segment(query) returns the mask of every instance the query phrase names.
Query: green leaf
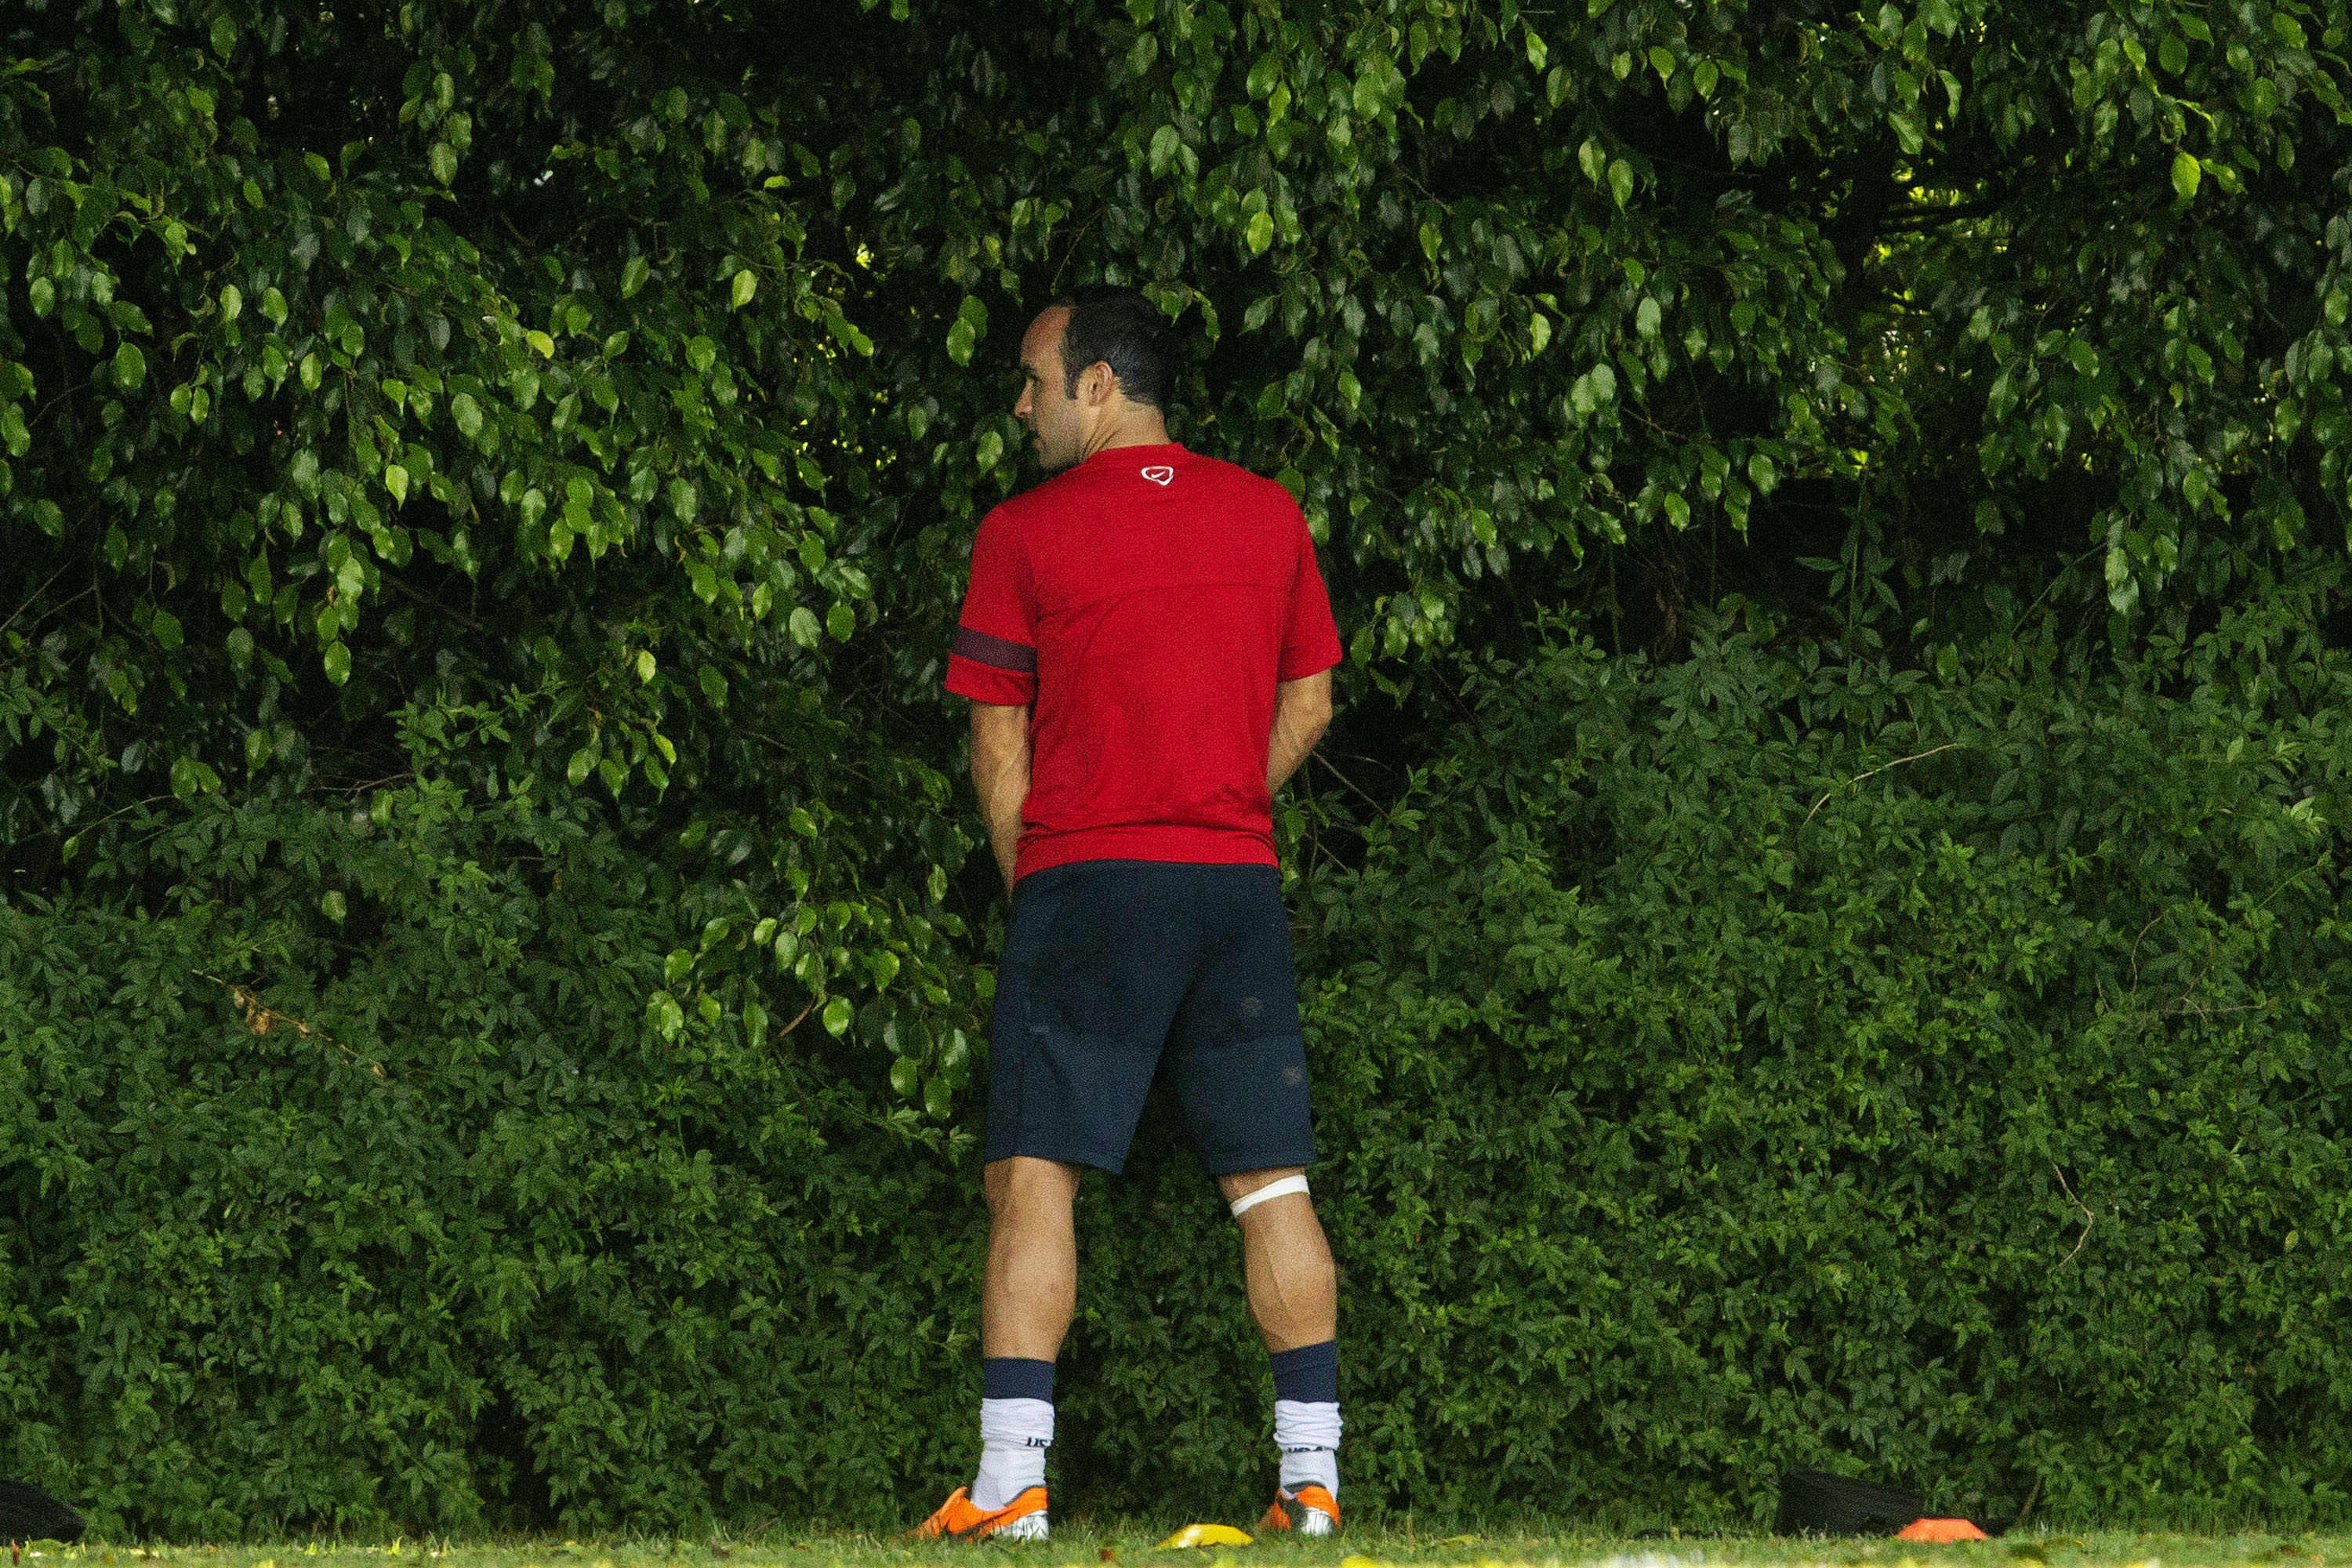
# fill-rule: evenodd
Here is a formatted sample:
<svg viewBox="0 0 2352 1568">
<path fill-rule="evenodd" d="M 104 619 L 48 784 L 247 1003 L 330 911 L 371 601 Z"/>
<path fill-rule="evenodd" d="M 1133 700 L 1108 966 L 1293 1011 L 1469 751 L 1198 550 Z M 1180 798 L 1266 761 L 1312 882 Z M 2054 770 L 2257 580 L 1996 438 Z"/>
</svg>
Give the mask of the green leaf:
<svg viewBox="0 0 2352 1568">
<path fill-rule="evenodd" d="M 396 463 L 386 465 L 382 476 L 384 485 L 394 500 L 396 504 L 404 504 L 409 486 L 409 476 L 405 468 L 402 465 Z"/>
<path fill-rule="evenodd" d="M 428 165 L 433 177 L 444 186 L 453 184 L 457 171 L 458 158 L 454 148 L 445 142 L 436 142 L 428 152 Z"/>
<path fill-rule="evenodd" d="M 649 262 L 644 255 L 637 255 L 630 258 L 624 265 L 621 275 L 620 287 L 621 297 L 625 299 L 632 298 L 644 288 L 649 275 Z"/>
<path fill-rule="evenodd" d="M 856 622 L 856 613 L 848 604 L 837 602 L 828 609 L 825 622 L 826 629 L 836 641 L 848 641 L 855 630 Z"/>
<path fill-rule="evenodd" d="M 322 914 L 331 921 L 341 925 L 347 918 L 347 905 L 345 896 L 341 890 L 328 889 L 320 900 L 320 908 Z"/>
<path fill-rule="evenodd" d="M 667 989 L 654 993 L 648 999 L 645 1016 L 646 1024 L 665 1040 L 675 1041 L 683 1030 L 685 1020 L 683 1011 L 672 994 Z"/>
<path fill-rule="evenodd" d="M 656 672 L 656 664 L 655 657 L 650 651 L 641 649 L 635 658 L 635 668 L 641 683 L 650 683 Z"/>
<path fill-rule="evenodd" d="M 471 441 L 479 435 L 484 424 L 484 416 L 480 405 L 470 394 L 459 392 L 451 398 L 449 407 L 452 419 L 464 437 Z"/>
<path fill-rule="evenodd" d="M 822 638 L 823 628 L 815 614 L 805 606 L 795 606 L 788 618 L 789 634 L 794 642 L 803 647 L 813 649 L 819 646 Z"/>
<path fill-rule="evenodd" d="M 340 640 L 329 643 L 324 650 L 322 659 L 324 672 L 331 684 L 340 688 L 347 682 L 351 670 L 351 658 L 347 646 Z"/>
<path fill-rule="evenodd" d="M 1628 160 L 1621 158 L 1611 163 L 1607 174 L 1609 185 L 1616 205 L 1621 208 L 1625 206 L 1633 193 L 1634 183 L 1634 173 Z"/>
<path fill-rule="evenodd" d="M 151 625 L 151 633 L 160 647 L 168 651 L 176 651 L 183 646 L 184 637 L 182 626 L 178 619 L 169 613 L 159 609 L 155 611 Z"/>
<path fill-rule="evenodd" d="M 566 768 L 567 782 L 574 787 L 581 785 L 593 769 L 598 759 L 596 748 L 593 745 L 585 745 L 577 749 L 569 760 Z"/>
<path fill-rule="evenodd" d="M 1264 211 L 1251 216 L 1246 227 L 1246 241 L 1252 255 L 1262 255 L 1269 248 L 1275 237 L 1275 227 L 1271 216 Z"/>
<path fill-rule="evenodd" d="M 2105 575 L 2110 605 L 2116 613 L 2127 615 L 2136 605 L 2139 596 L 2140 587 L 2126 552 L 2119 547 L 2110 547 L 2105 564 Z"/>
<path fill-rule="evenodd" d="M 112 374 L 116 385 L 124 390 L 135 390 L 144 380 L 146 366 L 143 353 L 135 344 L 124 340 L 120 343 L 112 362 Z"/>
<path fill-rule="evenodd" d="M 204 777 L 212 771 L 193 756 L 183 754 L 173 760 L 169 770 L 171 786 L 173 794 L 183 799 L 190 798 L 205 790 Z"/>
<path fill-rule="evenodd" d="M 2199 160 L 2184 150 L 2178 153 L 2172 163 L 2170 172 L 2171 182 L 2180 199 L 2186 201 L 2195 197 L 2200 182 L 2201 173 Z"/>
<path fill-rule="evenodd" d="M 737 271 L 732 279 L 730 292 L 731 308 L 740 310 L 752 302 L 759 280 L 749 268 Z"/>
<path fill-rule="evenodd" d="M 854 1016 L 854 1007 L 845 998 L 836 995 L 828 1001 L 823 1009 L 822 1019 L 824 1027 L 836 1038 L 845 1034 Z"/>
</svg>

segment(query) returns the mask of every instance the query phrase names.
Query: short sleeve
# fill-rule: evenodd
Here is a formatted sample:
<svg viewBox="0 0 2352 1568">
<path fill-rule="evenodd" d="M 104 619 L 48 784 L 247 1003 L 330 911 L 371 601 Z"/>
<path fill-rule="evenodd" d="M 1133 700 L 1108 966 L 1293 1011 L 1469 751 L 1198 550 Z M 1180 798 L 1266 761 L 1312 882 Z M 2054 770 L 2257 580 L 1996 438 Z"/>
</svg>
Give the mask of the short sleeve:
<svg viewBox="0 0 2352 1568">
<path fill-rule="evenodd" d="M 1282 682 L 1300 679 L 1333 667 L 1342 659 L 1342 650 L 1309 531 L 1302 516 L 1297 523 L 1298 563 L 1288 603 L 1276 679 Z"/>
<path fill-rule="evenodd" d="M 950 692 L 988 704 L 1020 707 L 1033 702 L 1036 688 L 1036 614 L 1034 594 L 1013 517 L 1001 506 L 985 518 L 973 544 L 970 584 L 952 643 L 944 685 Z"/>
</svg>

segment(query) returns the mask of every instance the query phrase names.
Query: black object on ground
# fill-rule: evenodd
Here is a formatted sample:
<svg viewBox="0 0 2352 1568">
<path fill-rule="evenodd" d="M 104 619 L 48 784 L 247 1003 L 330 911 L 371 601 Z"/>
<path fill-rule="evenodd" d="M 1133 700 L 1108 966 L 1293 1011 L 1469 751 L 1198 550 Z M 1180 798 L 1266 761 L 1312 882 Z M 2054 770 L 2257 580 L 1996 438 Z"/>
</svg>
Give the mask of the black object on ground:
<svg viewBox="0 0 2352 1568">
<path fill-rule="evenodd" d="M 1798 1470 L 1784 1476 L 1779 1483 L 1780 1501 L 1773 1531 L 1778 1535 L 1892 1536 L 1927 1512 L 1924 1494 L 1816 1470 Z"/>
<path fill-rule="evenodd" d="M 1784 1476 L 1779 1484 L 1780 1504 L 1773 1531 L 1776 1535 L 1894 1536 L 1915 1521 L 1929 1515 L 1923 1494 L 1816 1470 L 1799 1470 Z M 2039 1490 L 2039 1482 L 2016 1517 L 1996 1520 L 1970 1519 L 1990 1538 L 2001 1536 L 2029 1511 Z M 1939 1514 L 1933 1517 L 1963 1517 Z"/>
<path fill-rule="evenodd" d="M 68 1543 L 78 1540 L 84 1531 L 84 1521 L 77 1510 L 34 1485 L 0 1476 L 0 1541 L 20 1543 L 38 1540 L 53 1540 Z"/>
</svg>

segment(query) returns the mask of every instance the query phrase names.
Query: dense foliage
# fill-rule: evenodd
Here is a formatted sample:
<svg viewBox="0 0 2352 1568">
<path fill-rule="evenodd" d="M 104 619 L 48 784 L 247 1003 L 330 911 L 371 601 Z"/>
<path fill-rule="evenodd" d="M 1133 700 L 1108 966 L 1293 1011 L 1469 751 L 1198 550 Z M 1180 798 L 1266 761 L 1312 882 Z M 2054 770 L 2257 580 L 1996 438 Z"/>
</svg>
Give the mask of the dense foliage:
<svg viewBox="0 0 2352 1568">
<path fill-rule="evenodd" d="M 0 1458 L 128 1525 L 217 1532 L 275 1521 L 664 1521 L 900 1507 L 952 1473 L 969 1444 L 975 1080 L 1001 891 L 975 841 L 940 663 L 977 516 L 1023 481 L 1009 344 L 1055 289 L 1103 276 L 1154 289 L 1196 350 L 1173 414 L 1183 440 L 1282 476 L 1307 509 L 1350 647 L 1339 730 L 1286 805 L 1349 1313 L 1352 1485 L 1370 1501 L 1752 1509 L 1776 1465 L 1829 1461 L 2014 1502 L 2032 1479 L 2074 1509 L 2337 1507 L 2335 793 L 2352 226 L 2342 6 L 1931 0 L 1856 13 L 1791 0 L 996 3 L 730 5 L 18 0 L 0 20 L 0 1073 L 12 1086 L 0 1179 Z M 1205 1499 L 1258 1490 L 1259 1374 L 1219 1240 L 1200 1182 L 1158 1142 L 1129 1182 L 1087 1195 L 1090 1272 L 1059 1466 L 1075 1497 L 1131 1503 L 1160 1444 Z M 2071 1258 L 2047 1245 L 2075 1201 L 2107 1208 Z"/>
<path fill-rule="evenodd" d="M 1488 667 L 1469 693 L 1476 718 L 1378 823 L 1360 869 L 1313 879 L 1305 956 L 1327 1165 L 1318 1181 L 1345 1268 L 1347 1475 L 1356 1508 L 1552 1506 L 1694 1524 L 1763 1518 L 1780 1467 L 1839 1463 L 1931 1486 L 1946 1506 L 2012 1511 L 2034 1487 L 2057 1518 L 2341 1518 L 2352 1239 L 2342 1018 L 2352 1000 L 2340 850 L 2352 662 L 2299 630 L 2313 583 L 2187 647 L 2159 647 L 2088 687 L 2056 678 L 2046 640 L 1968 682 L 1843 663 L 1707 624 L 1687 659 L 1660 667 L 1568 637 L 1526 668 Z M 674 883 L 664 883 L 578 804 L 476 803 L 439 783 L 385 792 L 356 818 L 204 802 L 139 847 L 129 869 L 173 883 L 177 912 L 0 911 L 1 1108 L 13 1225 L 0 1300 L 0 1397 L 14 1464 L 68 1488 L 109 1521 L 206 1535 L 324 1525 L 898 1517 L 969 1464 L 981 1228 L 969 1147 L 882 1115 L 850 1057 L 758 1042 L 732 1020 L 669 1043 L 637 1016 Z M 1129 1177 L 1086 1190 L 1082 1307 L 1062 1379 L 1064 1508 L 1243 1510 L 1263 1500 L 1266 1375 L 1234 1284 L 1238 1251 L 1166 1108 L 1151 1113 Z M 328 863 L 393 913 L 362 952 L 289 914 Z M 271 973 L 263 997 L 219 982 Z"/>
<path fill-rule="evenodd" d="M 1646 668 L 1568 637 L 1526 668 L 1491 667 L 1476 692 L 1478 721 L 1376 828 L 1365 868 L 1318 886 L 1321 1070 L 1347 1082 L 1343 1215 L 1361 1341 L 1386 1353 L 1358 1372 L 1382 1442 L 1374 1473 L 1413 1496 L 1702 1499 L 1720 1488 L 1735 1518 L 1769 1518 L 1771 1477 L 1796 1462 L 1905 1476 L 1976 1514 L 2013 1514 L 2033 1492 L 2060 1517 L 2222 1521 L 2342 1513 L 2352 1430 L 2344 1332 L 2352 1321 L 2352 1160 L 2342 994 L 2352 974 L 2339 821 L 2352 778 L 2352 658 L 2315 649 L 2298 624 L 2315 584 L 2297 583 L 2189 647 L 2159 642 L 2095 683 L 2056 679 L 2051 646 L 2020 647 L 1972 681 L 1839 662 L 1708 624 L 1683 663 Z"/>
</svg>

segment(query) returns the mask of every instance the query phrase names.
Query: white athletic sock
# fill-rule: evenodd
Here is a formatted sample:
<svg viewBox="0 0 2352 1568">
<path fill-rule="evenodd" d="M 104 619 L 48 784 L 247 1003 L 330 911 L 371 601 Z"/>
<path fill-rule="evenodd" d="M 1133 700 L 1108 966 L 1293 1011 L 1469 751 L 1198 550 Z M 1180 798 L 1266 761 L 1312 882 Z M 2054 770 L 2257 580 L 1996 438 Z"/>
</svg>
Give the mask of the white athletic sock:
<svg viewBox="0 0 2352 1568">
<path fill-rule="evenodd" d="M 1336 1499 L 1339 1488 L 1336 1451 L 1339 1444 L 1343 1424 L 1337 1403 L 1312 1403 L 1277 1399 L 1275 1407 L 1275 1442 L 1281 1451 L 1279 1479 L 1282 1489 L 1295 1492 L 1303 1485 L 1320 1485 Z"/>
<path fill-rule="evenodd" d="M 1046 1457 L 1054 1435 L 1055 1405 L 1049 1401 L 1028 1398 L 983 1399 L 981 1404 L 982 1460 L 970 1493 L 973 1505 L 986 1511 L 1004 1508 L 1028 1488 L 1044 1485 Z"/>
</svg>

